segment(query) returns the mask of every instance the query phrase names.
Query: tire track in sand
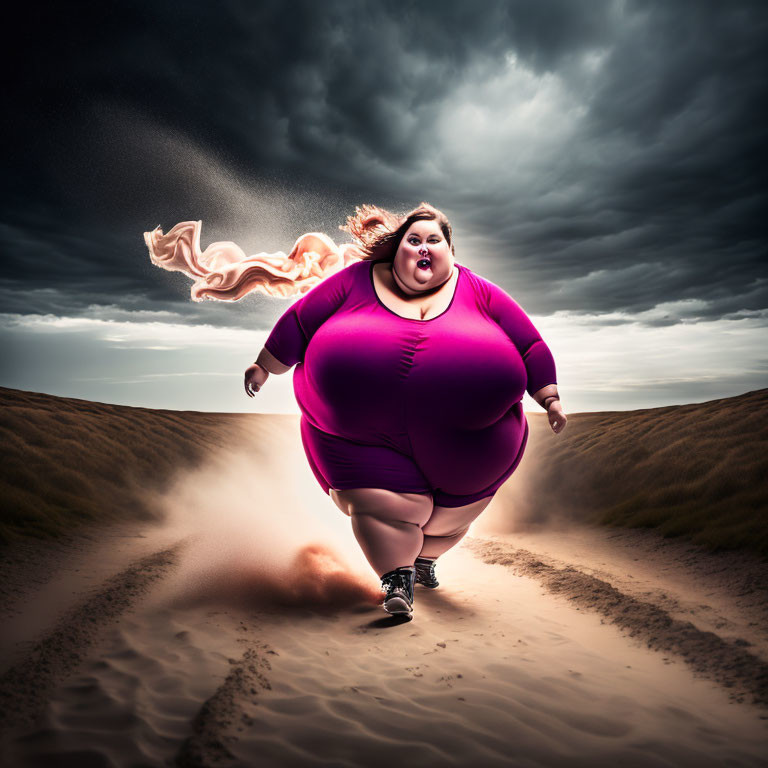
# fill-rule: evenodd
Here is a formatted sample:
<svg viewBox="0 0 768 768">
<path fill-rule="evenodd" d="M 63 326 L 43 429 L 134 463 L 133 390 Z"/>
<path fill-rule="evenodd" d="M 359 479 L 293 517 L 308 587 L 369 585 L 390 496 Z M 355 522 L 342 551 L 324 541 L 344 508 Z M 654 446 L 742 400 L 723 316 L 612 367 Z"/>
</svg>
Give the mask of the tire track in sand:
<svg viewBox="0 0 768 768">
<path fill-rule="evenodd" d="M 0 675 L 0 736 L 19 727 L 32 725 L 44 709 L 47 701 L 55 688 L 76 670 L 105 627 L 114 622 L 177 562 L 177 557 L 188 539 L 184 539 L 169 547 L 139 559 L 127 568 L 103 582 L 95 594 L 68 610 L 45 636 L 34 644 L 24 658 Z"/>
<path fill-rule="evenodd" d="M 744 640 L 726 641 L 713 632 L 700 630 L 693 623 L 672 618 L 668 612 L 654 604 L 626 595 L 607 582 L 585 573 L 570 565 L 560 568 L 544 563 L 529 551 L 488 539 L 466 538 L 462 544 L 484 563 L 506 566 L 518 575 L 536 579 L 552 594 L 562 595 L 579 607 L 598 612 L 633 638 L 646 644 L 652 650 L 668 652 L 680 657 L 694 672 L 730 689 L 730 700 L 742 703 L 749 694 L 753 704 L 768 708 L 768 664 L 744 649 L 751 644 Z"/>
<path fill-rule="evenodd" d="M 202 768 L 213 764 L 221 766 L 233 763 L 236 759 L 230 748 L 239 740 L 238 732 L 254 724 L 257 715 L 255 710 L 259 689 L 272 689 L 264 672 L 272 668 L 264 654 L 275 653 L 269 646 L 262 644 L 260 650 L 253 646 L 248 647 L 240 659 L 228 659 L 232 669 L 222 684 L 203 704 L 192 722 L 192 733 L 182 744 L 172 763 L 179 768 Z"/>
</svg>

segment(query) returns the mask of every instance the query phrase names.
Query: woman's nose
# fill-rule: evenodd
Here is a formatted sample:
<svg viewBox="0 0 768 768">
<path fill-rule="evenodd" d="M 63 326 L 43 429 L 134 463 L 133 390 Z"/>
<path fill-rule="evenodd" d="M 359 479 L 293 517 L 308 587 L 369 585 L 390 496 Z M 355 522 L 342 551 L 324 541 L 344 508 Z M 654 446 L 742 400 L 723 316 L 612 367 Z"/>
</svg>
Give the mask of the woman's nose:
<svg viewBox="0 0 768 768">
<path fill-rule="evenodd" d="M 427 256 L 429 255 L 429 251 L 426 245 L 422 244 L 419 248 L 417 253 L 421 256 Z"/>
</svg>

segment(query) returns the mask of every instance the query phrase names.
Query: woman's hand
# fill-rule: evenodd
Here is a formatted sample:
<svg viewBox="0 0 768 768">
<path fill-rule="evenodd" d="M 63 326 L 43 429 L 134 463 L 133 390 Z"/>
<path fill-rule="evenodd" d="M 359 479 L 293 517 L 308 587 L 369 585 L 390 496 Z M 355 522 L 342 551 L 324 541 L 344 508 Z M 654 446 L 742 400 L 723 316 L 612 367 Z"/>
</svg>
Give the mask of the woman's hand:
<svg viewBox="0 0 768 768">
<path fill-rule="evenodd" d="M 250 397 L 254 397 L 263 385 L 270 373 L 264 368 L 258 364 L 254 363 L 246 369 L 244 380 L 246 394 Z"/>
<path fill-rule="evenodd" d="M 552 429 L 556 434 L 561 432 L 565 427 L 567 422 L 567 418 L 563 410 L 560 399 L 550 401 L 547 412 L 549 423 Z"/>
</svg>

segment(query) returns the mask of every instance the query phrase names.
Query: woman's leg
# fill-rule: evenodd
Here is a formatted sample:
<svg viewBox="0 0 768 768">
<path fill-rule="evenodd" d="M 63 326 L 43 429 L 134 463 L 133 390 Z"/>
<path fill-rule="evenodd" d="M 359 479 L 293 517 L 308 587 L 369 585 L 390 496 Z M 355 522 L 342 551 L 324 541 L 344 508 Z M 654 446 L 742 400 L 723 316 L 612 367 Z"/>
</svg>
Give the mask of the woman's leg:
<svg viewBox="0 0 768 768">
<path fill-rule="evenodd" d="M 446 507 L 435 505 L 432 513 L 428 520 L 423 526 L 424 541 L 419 556 L 432 559 L 436 558 L 457 544 L 467 532 L 470 525 L 488 505 L 494 496 L 490 496 L 461 507 Z"/>
<path fill-rule="evenodd" d="M 423 547 L 424 538 L 422 527 L 433 512 L 433 500 L 431 494 L 413 493 L 401 493 L 379 488 L 359 488 L 344 490 L 333 490 L 330 496 L 343 512 L 350 515 L 354 534 L 372 568 L 381 576 L 399 567 L 411 566 Z"/>
<path fill-rule="evenodd" d="M 329 496 L 339 508 L 345 515 L 350 516 L 350 512 L 348 506 L 342 499 L 339 495 L 341 492 L 331 488 L 329 491 Z"/>
</svg>

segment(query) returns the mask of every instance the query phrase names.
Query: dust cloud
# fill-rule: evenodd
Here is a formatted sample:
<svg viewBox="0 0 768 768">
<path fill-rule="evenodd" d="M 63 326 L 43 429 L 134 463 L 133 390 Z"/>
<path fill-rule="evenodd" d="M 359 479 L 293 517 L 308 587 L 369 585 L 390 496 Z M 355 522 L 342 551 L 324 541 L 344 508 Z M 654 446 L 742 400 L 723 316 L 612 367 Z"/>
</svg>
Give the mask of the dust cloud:
<svg viewBox="0 0 768 768">
<path fill-rule="evenodd" d="M 206 604 L 341 610 L 378 602 L 381 598 L 377 578 L 362 555 L 352 533 L 349 520 L 320 489 L 310 471 L 300 443 L 298 424 L 287 418 L 277 424 L 255 416 L 253 423 L 244 428 L 233 428 L 231 448 L 213 450 L 201 465 L 191 470 L 180 470 L 169 488 L 146 499 L 164 521 L 157 533 L 189 540 L 175 577 L 171 579 L 165 596 L 175 604 Z"/>
</svg>

